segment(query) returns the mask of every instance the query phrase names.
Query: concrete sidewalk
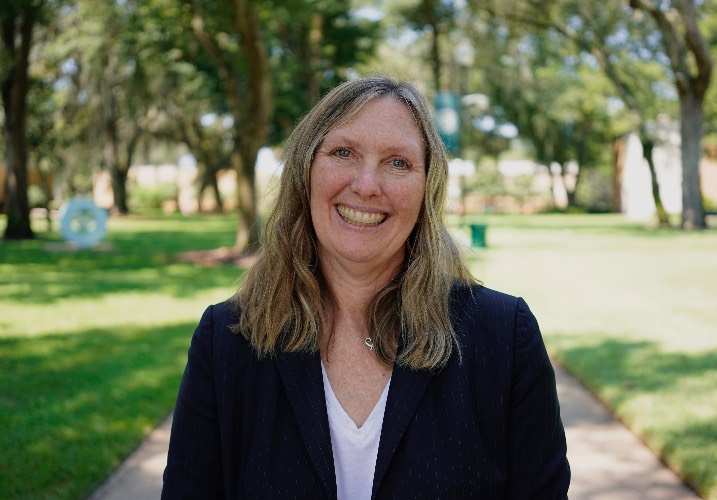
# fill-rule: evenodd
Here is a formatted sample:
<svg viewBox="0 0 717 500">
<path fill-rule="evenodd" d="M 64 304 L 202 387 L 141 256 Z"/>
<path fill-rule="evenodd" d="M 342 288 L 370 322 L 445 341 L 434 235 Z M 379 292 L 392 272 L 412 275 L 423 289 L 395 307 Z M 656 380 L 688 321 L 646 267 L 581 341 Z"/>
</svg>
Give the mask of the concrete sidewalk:
<svg viewBox="0 0 717 500">
<path fill-rule="evenodd" d="M 680 479 L 660 462 L 653 452 L 640 441 L 623 425 L 614 419 L 602 404 L 575 379 L 559 366 L 555 366 L 558 392 L 561 406 L 561 416 L 565 427 L 572 478 L 569 494 L 571 499 L 620 500 L 668 500 L 696 499 L 701 498 L 683 485 Z"/>
<path fill-rule="evenodd" d="M 697 495 L 683 485 L 677 476 L 663 465 L 652 452 L 621 424 L 615 420 L 603 406 L 572 377 L 560 367 L 556 366 L 557 385 L 568 445 L 568 456 L 572 471 L 572 480 L 569 494 L 571 499 L 620 500 L 668 500 L 699 499 Z M 171 420 L 170 415 L 89 499 L 93 500 L 154 500 L 160 498 Z"/>
</svg>

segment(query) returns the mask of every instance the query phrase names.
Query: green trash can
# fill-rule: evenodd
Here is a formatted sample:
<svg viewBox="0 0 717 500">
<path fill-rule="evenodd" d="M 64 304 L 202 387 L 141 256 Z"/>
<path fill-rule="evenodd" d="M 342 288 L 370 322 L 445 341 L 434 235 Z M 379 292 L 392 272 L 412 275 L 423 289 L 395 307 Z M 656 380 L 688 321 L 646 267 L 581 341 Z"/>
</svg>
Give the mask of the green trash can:
<svg viewBox="0 0 717 500">
<path fill-rule="evenodd" d="M 473 247 L 478 247 L 483 248 L 487 246 L 486 236 L 487 224 L 474 224 L 476 223 L 470 225 L 471 231 L 471 241 Z"/>
</svg>

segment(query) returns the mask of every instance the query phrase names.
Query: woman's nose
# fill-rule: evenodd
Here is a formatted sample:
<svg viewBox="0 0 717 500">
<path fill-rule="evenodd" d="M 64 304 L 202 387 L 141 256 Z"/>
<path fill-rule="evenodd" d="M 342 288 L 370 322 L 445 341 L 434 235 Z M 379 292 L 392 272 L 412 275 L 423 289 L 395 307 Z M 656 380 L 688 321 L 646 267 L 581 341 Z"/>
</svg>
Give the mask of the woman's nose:
<svg viewBox="0 0 717 500">
<path fill-rule="evenodd" d="M 378 195 L 381 191 L 380 172 L 379 167 L 367 162 L 363 162 L 356 170 L 352 184 L 352 188 L 356 193 L 365 198 Z"/>
</svg>

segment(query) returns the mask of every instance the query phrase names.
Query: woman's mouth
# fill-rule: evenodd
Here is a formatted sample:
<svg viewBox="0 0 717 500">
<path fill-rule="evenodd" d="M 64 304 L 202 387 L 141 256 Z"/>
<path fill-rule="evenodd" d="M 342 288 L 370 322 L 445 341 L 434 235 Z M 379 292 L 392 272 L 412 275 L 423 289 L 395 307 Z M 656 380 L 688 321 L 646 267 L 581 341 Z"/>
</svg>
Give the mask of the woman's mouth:
<svg viewBox="0 0 717 500">
<path fill-rule="evenodd" d="M 381 223 L 386 218 L 386 214 L 381 212 L 372 212 L 374 213 L 360 211 L 341 205 L 337 205 L 338 212 L 345 221 L 351 224 L 359 226 L 375 226 Z"/>
</svg>

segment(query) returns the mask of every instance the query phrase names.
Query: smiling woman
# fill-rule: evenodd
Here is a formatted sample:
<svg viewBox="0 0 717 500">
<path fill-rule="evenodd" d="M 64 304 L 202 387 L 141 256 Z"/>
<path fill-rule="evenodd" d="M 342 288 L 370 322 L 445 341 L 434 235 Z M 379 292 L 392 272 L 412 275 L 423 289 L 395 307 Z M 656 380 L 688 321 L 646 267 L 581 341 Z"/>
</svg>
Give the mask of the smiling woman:
<svg viewBox="0 0 717 500">
<path fill-rule="evenodd" d="M 523 300 L 483 288 L 473 280 L 445 226 L 443 216 L 447 178 L 447 159 L 426 100 L 410 85 L 385 78 L 363 78 L 340 85 L 324 97 L 297 126 L 286 146 L 279 194 L 263 235 L 262 252 L 234 299 L 208 308 L 195 332 L 176 406 L 165 478 L 163 498 L 495 498 L 565 498 L 570 476 L 553 372 L 535 319 Z"/>
<path fill-rule="evenodd" d="M 357 339 L 372 338 L 378 360 L 387 365 L 397 362 L 415 369 L 435 369 L 447 362 L 457 345 L 448 313 L 449 294 L 454 278 L 469 284 L 473 281 L 442 221 L 447 182 L 447 158 L 426 101 L 412 86 L 381 78 L 364 78 L 339 87 L 322 99 L 304 118 L 289 139 L 284 152 L 284 166 L 277 203 L 266 224 L 260 261 L 252 268 L 234 302 L 241 311 L 239 329 L 261 355 L 272 354 L 278 349 L 293 351 L 313 351 L 340 330 Z M 366 308 L 351 325 L 336 324 L 336 303 L 355 303 L 366 301 Z M 370 297 L 335 298 L 348 287 L 335 289 L 325 273 L 342 272 L 341 279 L 351 281 L 350 290 L 360 289 Z M 401 330 L 408 330 L 411 342 L 397 355 L 396 347 Z M 360 223 L 379 221 L 380 225 L 360 227 Z M 425 308 L 426 303 L 435 304 L 435 310 Z M 333 258 L 323 260 L 321 252 Z"/>
<path fill-rule="evenodd" d="M 406 105 L 389 97 L 383 97 L 370 101 L 349 122 L 330 131 L 317 150 L 311 170 L 310 197 L 311 218 L 317 239 L 317 253 L 324 275 L 348 267 L 347 272 L 360 271 L 359 267 L 369 265 L 386 277 L 369 276 L 370 283 L 388 282 L 398 271 L 404 259 L 405 244 L 418 219 L 425 191 L 425 147 L 421 133 Z M 331 284 L 335 277 L 326 279 Z"/>
</svg>

